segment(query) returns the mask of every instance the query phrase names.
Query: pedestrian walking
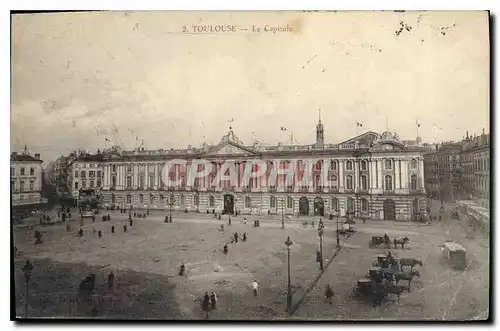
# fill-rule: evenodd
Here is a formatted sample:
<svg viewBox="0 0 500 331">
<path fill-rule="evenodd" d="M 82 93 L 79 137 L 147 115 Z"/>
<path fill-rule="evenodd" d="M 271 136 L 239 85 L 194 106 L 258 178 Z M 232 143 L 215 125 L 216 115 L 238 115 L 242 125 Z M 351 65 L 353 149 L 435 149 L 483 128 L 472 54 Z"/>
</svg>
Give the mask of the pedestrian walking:
<svg viewBox="0 0 500 331">
<path fill-rule="evenodd" d="M 226 254 L 228 253 L 228 247 L 226 243 L 223 247 L 223 251 L 225 255 Z"/>
<path fill-rule="evenodd" d="M 112 289 L 114 283 L 115 277 L 114 273 L 111 271 L 108 276 L 108 289 Z"/>
<path fill-rule="evenodd" d="M 253 293 L 255 297 L 257 297 L 258 291 L 258 284 L 256 280 L 254 280 L 252 284 Z"/>
<path fill-rule="evenodd" d="M 78 232 L 78 236 L 81 237 L 83 236 L 83 231 L 80 227 L 80 230 Z"/>
<path fill-rule="evenodd" d="M 202 309 L 205 313 L 205 317 L 208 318 L 208 313 L 210 305 L 210 298 L 208 294 L 208 292 L 205 292 L 202 303 Z"/>
<path fill-rule="evenodd" d="M 114 235 L 115 231 L 115 227 L 114 224 L 111 228 L 111 231 Z"/>
<path fill-rule="evenodd" d="M 247 237 L 246 232 L 244 232 L 242 240 L 245 242 L 247 241 Z"/>
<path fill-rule="evenodd" d="M 327 284 L 326 286 L 325 293 L 325 302 L 330 302 L 328 303 L 333 304 L 333 300 L 332 299 L 334 295 L 334 293 L 330 285 L 331 284 Z"/>
<path fill-rule="evenodd" d="M 102 232 L 100 229 L 98 232 L 98 237 L 101 238 L 102 236 Z"/>
<path fill-rule="evenodd" d="M 133 224 L 133 220 L 131 219 L 129 221 L 131 227 Z"/>
<path fill-rule="evenodd" d="M 211 292 L 210 298 L 211 306 L 211 310 L 216 309 L 217 296 L 216 295 L 214 292 Z"/>
<path fill-rule="evenodd" d="M 231 225 L 231 217 L 229 214 L 229 220 L 228 224 Z"/>
<path fill-rule="evenodd" d="M 127 232 L 127 225 L 123 225 L 124 234 L 125 233 Z"/>
</svg>

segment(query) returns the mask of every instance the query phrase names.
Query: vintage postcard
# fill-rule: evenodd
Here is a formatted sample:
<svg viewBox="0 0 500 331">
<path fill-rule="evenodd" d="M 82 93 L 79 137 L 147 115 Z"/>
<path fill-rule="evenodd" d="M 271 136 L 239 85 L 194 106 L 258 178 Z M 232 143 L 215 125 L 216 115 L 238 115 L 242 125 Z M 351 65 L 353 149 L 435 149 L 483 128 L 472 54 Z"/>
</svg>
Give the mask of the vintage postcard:
<svg viewBox="0 0 500 331">
<path fill-rule="evenodd" d="M 12 319 L 208 320 L 457 321 L 490 318 L 490 45 L 488 12 L 374 11 L 219 12 L 107 11 L 98 12 L 13 13 L 11 23 L 11 153 L 12 255 L 15 293 L 12 302 Z"/>
</svg>

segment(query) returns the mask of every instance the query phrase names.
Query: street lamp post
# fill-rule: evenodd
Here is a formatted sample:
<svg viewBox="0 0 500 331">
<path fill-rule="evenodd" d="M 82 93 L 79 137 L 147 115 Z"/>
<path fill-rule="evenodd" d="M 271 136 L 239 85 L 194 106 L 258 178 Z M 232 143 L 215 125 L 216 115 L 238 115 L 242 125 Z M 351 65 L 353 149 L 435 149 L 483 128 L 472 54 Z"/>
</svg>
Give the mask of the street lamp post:
<svg viewBox="0 0 500 331">
<path fill-rule="evenodd" d="M 337 209 L 335 210 L 336 214 L 336 223 L 337 229 L 336 234 L 337 248 L 341 247 L 340 246 L 340 242 L 339 227 L 339 210 Z"/>
<path fill-rule="evenodd" d="M 31 273 L 33 268 L 33 266 L 28 259 L 22 269 L 25 279 L 25 283 L 26 287 L 25 292 L 25 309 L 24 314 L 25 312 L 25 318 L 27 318 L 28 314 L 28 297 L 29 281 L 31 277 Z"/>
<path fill-rule="evenodd" d="M 172 222 L 172 210 L 174 202 L 174 194 L 172 193 L 171 192 L 170 197 L 169 206 L 170 204 L 169 213 L 169 221 Z"/>
<path fill-rule="evenodd" d="M 282 225 L 282 229 L 284 229 L 284 198 L 282 198 L 281 201 L 281 213 Z"/>
<path fill-rule="evenodd" d="M 318 227 L 318 232 L 320 240 L 320 270 L 322 271 L 324 270 L 323 265 L 323 257 L 322 240 L 322 236 L 324 232 L 324 225 L 322 220 L 320 220 Z"/>
<path fill-rule="evenodd" d="M 290 312 L 291 312 L 292 300 L 291 285 L 290 266 L 290 248 L 293 243 L 290 239 L 289 235 L 287 239 L 285 242 L 286 248 L 287 246 L 288 260 L 288 277 L 287 296 L 287 311 Z"/>
</svg>

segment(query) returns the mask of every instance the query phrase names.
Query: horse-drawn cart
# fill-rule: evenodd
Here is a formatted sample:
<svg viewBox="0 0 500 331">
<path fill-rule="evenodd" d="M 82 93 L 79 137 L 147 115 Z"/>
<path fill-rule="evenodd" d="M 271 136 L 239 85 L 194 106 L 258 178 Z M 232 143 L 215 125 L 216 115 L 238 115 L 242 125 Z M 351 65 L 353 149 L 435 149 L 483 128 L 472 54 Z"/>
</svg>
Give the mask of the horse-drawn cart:
<svg viewBox="0 0 500 331">
<path fill-rule="evenodd" d="M 374 305 L 378 302 L 381 303 L 383 298 L 387 297 L 387 293 L 383 290 L 385 286 L 380 283 L 375 282 L 370 279 L 359 279 L 356 284 L 353 288 L 351 294 L 352 298 L 357 300 L 362 299 L 368 299 L 372 300 Z"/>
<path fill-rule="evenodd" d="M 370 242 L 369 243 L 369 248 L 376 248 L 383 244 L 387 248 L 391 247 L 390 246 L 390 241 L 386 240 L 388 239 L 383 237 L 385 236 L 372 236 L 372 238 Z"/>
</svg>

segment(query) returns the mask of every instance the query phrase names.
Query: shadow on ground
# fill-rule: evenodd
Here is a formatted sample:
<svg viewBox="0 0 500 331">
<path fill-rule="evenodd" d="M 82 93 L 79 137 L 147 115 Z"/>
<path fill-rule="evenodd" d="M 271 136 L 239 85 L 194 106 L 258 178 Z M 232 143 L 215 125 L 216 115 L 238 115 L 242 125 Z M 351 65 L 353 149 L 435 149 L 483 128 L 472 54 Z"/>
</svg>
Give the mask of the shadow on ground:
<svg viewBox="0 0 500 331">
<path fill-rule="evenodd" d="M 34 265 L 28 291 L 28 317 L 91 318 L 104 319 L 108 318 L 131 319 L 164 319 L 168 320 L 181 318 L 181 312 L 175 299 L 174 290 L 175 285 L 170 283 L 167 276 L 127 270 L 115 271 L 116 279 L 113 289 L 109 289 L 107 285 L 107 279 L 110 269 L 106 266 L 89 266 L 85 264 L 63 263 L 47 259 L 30 261 Z M 16 317 L 24 318 L 25 311 L 25 301 L 26 293 L 25 280 L 21 269 L 26 261 L 20 260 L 15 262 L 15 301 Z M 92 295 L 84 297 L 78 294 L 78 287 L 81 280 L 90 273 L 94 273 L 96 277 L 95 289 Z"/>
</svg>

